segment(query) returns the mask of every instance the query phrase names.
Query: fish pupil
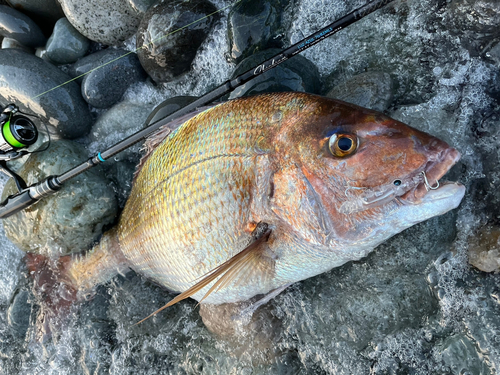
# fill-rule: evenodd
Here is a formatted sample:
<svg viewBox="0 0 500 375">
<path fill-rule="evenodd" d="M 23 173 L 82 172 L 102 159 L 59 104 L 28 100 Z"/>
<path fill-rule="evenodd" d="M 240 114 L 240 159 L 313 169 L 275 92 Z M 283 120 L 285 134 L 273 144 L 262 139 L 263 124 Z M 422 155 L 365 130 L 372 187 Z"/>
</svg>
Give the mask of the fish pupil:
<svg viewBox="0 0 500 375">
<path fill-rule="evenodd" d="M 396 180 L 393 182 L 395 186 L 400 186 L 402 182 L 400 181 L 402 180 Z"/>
<path fill-rule="evenodd" d="M 345 151 L 349 151 L 351 149 L 353 142 L 350 138 L 345 137 L 341 137 L 338 141 L 338 145 L 339 149 L 345 152 Z"/>
</svg>

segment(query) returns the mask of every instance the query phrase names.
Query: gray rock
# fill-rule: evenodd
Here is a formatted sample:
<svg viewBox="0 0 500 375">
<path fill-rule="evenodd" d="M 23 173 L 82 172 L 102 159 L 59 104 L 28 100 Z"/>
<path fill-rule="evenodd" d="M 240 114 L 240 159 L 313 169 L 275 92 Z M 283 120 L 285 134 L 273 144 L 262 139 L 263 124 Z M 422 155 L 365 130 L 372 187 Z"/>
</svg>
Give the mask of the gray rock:
<svg viewBox="0 0 500 375">
<path fill-rule="evenodd" d="M 486 47 L 493 41 L 500 39 L 500 30 L 498 26 L 500 22 L 500 3 L 496 0 L 485 0 L 481 1 L 469 0 L 451 0 L 449 6 L 449 11 L 444 14 L 442 21 L 449 30 L 450 33 L 456 36 L 473 57 L 477 57 L 481 55 Z"/>
<path fill-rule="evenodd" d="M 129 6 L 133 9 L 139 14 L 143 14 L 157 1 L 155 0 L 128 0 L 128 2 Z"/>
<path fill-rule="evenodd" d="M 132 186 L 133 178 L 135 173 L 137 162 L 131 162 L 127 160 L 120 160 L 119 162 L 103 163 L 103 169 L 106 175 L 110 180 L 114 189 L 118 202 L 120 209 L 123 208 L 130 194 Z"/>
<path fill-rule="evenodd" d="M 46 41 L 46 39 L 41 30 L 29 17 L 14 9 L 4 5 L 0 5 L 0 35 L 17 40 L 23 45 L 30 47 L 36 47 L 44 45 Z"/>
<path fill-rule="evenodd" d="M 231 11 L 228 18 L 229 54 L 229 58 L 235 62 L 239 62 L 243 59 L 259 51 L 274 47 L 279 48 L 283 47 L 283 42 L 282 37 L 287 29 L 282 24 L 282 14 L 285 8 L 289 4 L 287 0 L 272 1 L 268 0 L 263 1 L 243 0 L 235 7 Z"/>
<path fill-rule="evenodd" d="M 481 228 L 478 233 L 470 238 L 468 250 L 468 259 L 470 264 L 484 272 L 493 272 L 497 273 L 500 272 L 500 229 L 496 226 L 486 226 Z"/>
<path fill-rule="evenodd" d="M 7 314 L 8 323 L 13 329 L 17 337 L 25 337 L 30 321 L 31 310 L 32 306 L 29 302 L 30 294 L 27 290 L 20 290 L 14 297 L 11 304 L 8 309 Z"/>
<path fill-rule="evenodd" d="M 98 118 L 89 135 L 90 144 L 89 149 L 92 154 L 102 151 L 117 143 L 135 132 L 141 130 L 144 126 L 145 121 L 152 109 L 152 106 L 135 104 L 130 102 L 122 102 L 115 105 Z M 127 160 L 134 163 L 138 162 L 140 157 L 139 150 L 142 144 L 138 144 L 123 151 L 114 157 L 115 160 Z"/>
<path fill-rule="evenodd" d="M 488 58 L 489 57 L 492 59 L 500 66 L 500 43 L 496 43 L 491 49 L 488 54 Z"/>
<path fill-rule="evenodd" d="M 117 202 L 112 188 L 100 168 L 96 167 L 70 181 L 55 195 L 42 199 L 34 205 L 4 220 L 3 224 L 7 237 L 21 249 L 25 251 L 51 256 L 61 255 L 86 250 L 97 238 L 102 232 L 103 226 L 113 222 L 117 213 Z M 50 149 L 40 153 L 32 154 L 28 160 L 18 172 L 25 179 L 28 185 L 41 180 L 49 175 L 58 175 L 73 167 L 87 159 L 87 151 L 79 144 L 71 141 L 62 140 L 51 143 Z M 10 180 L 5 186 L 2 199 L 15 192 L 14 183 Z"/>
<path fill-rule="evenodd" d="M 108 108 L 118 102 L 130 85 L 146 79 L 147 76 L 142 67 L 136 54 L 127 52 L 123 50 L 115 50 L 114 52 L 103 55 L 101 59 L 97 60 L 99 68 L 91 72 L 84 77 L 82 83 L 81 90 L 83 98 L 91 105 L 98 108 Z M 115 59 L 117 54 L 122 57 L 108 64 L 102 65 Z"/>
<path fill-rule="evenodd" d="M 57 0 L 8 0 L 11 6 L 28 14 L 32 17 L 36 17 L 44 20 L 48 20 L 54 22 L 58 20 L 59 18 L 64 17 L 61 7 Z"/>
<path fill-rule="evenodd" d="M 35 56 L 39 57 L 39 58 L 44 60 L 54 65 L 57 64 L 54 62 L 48 57 L 46 48 L 44 47 L 38 47 L 35 52 Z"/>
<path fill-rule="evenodd" d="M 392 101 L 394 92 L 393 88 L 394 86 L 391 76 L 387 73 L 370 71 L 371 72 L 362 73 L 351 78 L 339 84 L 329 91 L 325 96 L 332 98 L 337 99 L 382 112 L 388 109 Z"/>
<path fill-rule="evenodd" d="M 176 1 L 171 2 L 161 1 L 152 6 L 145 14 L 140 24 L 137 34 L 137 46 L 141 47 L 138 52 L 139 59 L 146 72 L 157 82 L 167 82 L 189 71 L 198 49 L 206 38 L 211 28 L 219 18 L 218 14 L 206 17 L 217 10 L 210 2 L 203 0 L 193 0 L 188 2 Z"/>
<path fill-rule="evenodd" d="M 127 0 L 89 0 L 85 1 L 77 0 L 60 0 L 63 11 L 69 21 L 81 34 L 94 41 L 108 45 L 113 45 L 123 41 L 135 33 L 140 21 L 140 15 L 130 7 Z"/>
<path fill-rule="evenodd" d="M 120 57 L 130 52 L 122 49 L 109 48 L 102 50 L 98 51 L 81 58 L 75 63 L 70 67 L 68 74 L 70 74 L 73 78 L 78 77 L 77 82 L 81 84 L 84 78 L 83 74 L 87 73 L 101 65 L 109 61 L 120 58 Z"/>
<path fill-rule="evenodd" d="M 49 90 L 70 80 L 71 78 L 49 63 L 37 57 L 16 49 L 0 50 L 0 104 L 4 105 L 13 102 L 18 105 L 21 111 L 39 116 L 40 121 L 44 122 L 55 135 L 65 138 L 76 138 L 85 134 L 89 131 L 92 121 L 87 105 L 81 97 L 79 86 L 75 82 L 71 82 L 60 88 L 47 92 Z"/>
<path fill-rule="evenodd" d="M 474 341 L 465 334 L 461 333 L 449 337 L 436 349 L 437 355 L 441 362 L 450 369 L 452 374 L 468 374 L 472 375 L 489 374 L 490 372 L 482 356 L 479 355 L 475 345 Z"/>
<path fill-rule="evenodd" d="M 275 92 L 296 91 L 314 93 L 319 93 L 321 84 L 318 70 L 314 64 L 303 56 L 297 55 L 292 59 L 284 62 L 272 69 L 255 78 L 234 90 L 229 97 L 231 99 L 243 96 L 248 96 L 262 93 Z M 263 62 L 271 58 L 281 51 L 278 49 L 268 49 L 248 57 L 238 64 L 232 76 L 234 78 Z"/>
<path fill-rule="evenodd" d="M 33 55 L 34 51 L 32 48 L 24 46 L 16 40 L 11 38 L 3 38 L 2 42 L 1 43 L 1 48 L 3 49 L 16 48 L 24 51 Z"/>
<path fill-rule="evenodd" d="M 90 41 L 76 30 L 69 22 L 66 18 L 61 18 L 55 24 L 53 32 L 48 41 L 46 46 L 47 56 L 53 61 L 57 63 L 64 64 L 73 63 L 85 55 L 90 45 Z"/>
</svg>

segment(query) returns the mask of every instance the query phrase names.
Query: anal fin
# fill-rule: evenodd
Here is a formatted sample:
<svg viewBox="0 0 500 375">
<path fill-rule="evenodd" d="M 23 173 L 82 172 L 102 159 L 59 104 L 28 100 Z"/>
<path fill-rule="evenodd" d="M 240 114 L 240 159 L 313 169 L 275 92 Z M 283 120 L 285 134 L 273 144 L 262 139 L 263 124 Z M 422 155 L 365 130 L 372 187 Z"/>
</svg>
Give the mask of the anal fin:
<svg viewBox="0 0 500 375">
<path fill-rule="evenodd" d="M 206 293 L 199 302 L 200 303 L 212 293 L 218 291 L 231 284 L 238 285 L 247 282 L 249 276 L 254 275 L 259 275 L 264 283 L 274 275 L 274 260 L 264 254 L 266 247 L 262 246 L 269 238 L 271 231 L 266 223 L 259 223 L 252 233 L 252 239 L 250 244 L 240 252 L 222 264 L 206 274 L 201 280 L 191 287 L 177 296 L 165 305 L 137 323 L 141 323 L 165 309 L 183 300 L 192 296 L 207 286 L 214 281 L 217 280 Z"/>
</svg>

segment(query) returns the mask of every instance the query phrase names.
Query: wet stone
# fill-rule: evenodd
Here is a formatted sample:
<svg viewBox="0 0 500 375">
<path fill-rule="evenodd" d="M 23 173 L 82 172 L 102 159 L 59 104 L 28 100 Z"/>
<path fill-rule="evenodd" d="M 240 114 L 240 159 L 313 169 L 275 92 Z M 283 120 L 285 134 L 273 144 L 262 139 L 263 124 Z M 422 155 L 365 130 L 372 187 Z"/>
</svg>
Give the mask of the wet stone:
<svg viewBox="0 0 500 375">
<path fill-rule="evenodd" d="M 319 93 L 321 88 L 319 72 L 315 65 L 311 61 L 300 55 L 296 55 L 293 59 L 286 61 L 237 88 L 230 94 L 229 99 L 245 96 L 249 96 L 264 93 L 275 92 L 296 91 L 314 93 Z M 232 76 L 234 78 L 243 73 L 278 54 L 280 49 L 269 49 L 251 56 L 242 61 L 236 68 Z"/>
<path fill-rule="evenodd" d="M 142 20 L 137 33 L 137 47 L 145 46 L 138 51 L 139 60 L 146 71 L 156 82 L 167 82 L 188 72 L 199 48 L 206 38 L 212 27 L 219 18 L 218 14 L 206 17 L 217 10 L 210 2 L 203 0 L 195 0 L 188 2 L 176 1 L 172 2 L 160 1 L 150 8 L 145 14 Z M 183 27 L 183 29 L 165 37 L 164 36 Z M 184 27 L 200 19 L 202 20 L 186 27 Z"/>
<path fill-rule="evenodd" d="M 25 52 L 32 54 L 35 52 L 32 48 L 24 46 L 16 40 L 11 38 L 4 38 L 1 42 L 1 48 L 4 49 L 14 48 L 22 50 Z"/>
<path fill-rule="evenodd" d="M 138 14 L 142 14 L 146 12 L 156 1 L 157 0 L 128 0 L 128 3 L 131 8 L 135 10 Z"/>
<path fill-rule="evenodd" d="M 287 0 L 277 1 L 265 1 L 243 0 L 237 6 L 232 9 L 228 19 L 229 53 L 229 58 L 234 62 L 239 62 L 245 58 L 259 51 L 274 47 L 279 48 L 283 47 L 283 41 L 281 37 L 285 33 L 286 29 L 282 24 L 282 15 L 283 11 L 288 4 Z"/>
<path fill-rule="evenodd" d="M 55 195 L 47 197 L 26 209 L 3 220 L 6 236 L 17 246 L 22 250 L 49 256 L 54 256 L 83 251 L 90 247 L 95 240 L 102 234 L 103 226 L 110 224 L 115 220 L 117 212 L 117 204 L 114 192 L 101 168 L 96 167 L 65 183 L 64 187 Z M 68 140 L 60 140 L 51 143 L 49 149 L 43 152 L 32 154 L 18 172 L 29 185 L 41 180 L 50 175 L 59 175 L 64 172 L 87 159 L 87 152 L 82 145 Z M 2 200 L 16 191 L 13 181 L 9 181 L 6 185 L 2 196 Z"/>
<path fill-rule="evenodd" d="M 146 119 L 152 110 L 152 106 L 145 104 L 137 104 L 125 101 L 115 105 L 97 119 L 89 135 L 90 144 L 89 151 L 93 154 L 103 151 L 122 140 L 128 136 L 142 129 Z M 138 162 L 140 158 L 140 154 L 139 150 L 143 144 L 138 144 L 126 149 L 115 156 L 114 159 L 118 161 L 127 160 L 134 163 Z"/>
<path fill-rule="evenodd" d="M 81 58 L 70 67 L 68 74 L 74 78 L 78 76 L 77 82 L 81 84 L 84 78 L 85 77 L 79 77 L 83 74 L 89 72 L 93 69 L 109 61 L 119 58 L 129 52 L 123 49 L 107 48 L 109 49 L 100 50 Z"/>
<path fill-rule="evenodd" d="M 51 64 L 35 56 L 16 49 L 9 49 L 0 51 L 0 104 L 5 105 L 12 102 L 20 107 L 21 111 L 38 116 L 40 121 L 45 124 L 54 135 L 65 138 L 76 138 L 82 136 L 88 132 L 92 123 L 92 119 L 87 105 L 81 96 L 80 87 L 74 81 L 65 85 L 64 89 L 58 89 L 48 92 L 47 91 L 72 79 Z M 35 97 L 43 92 L 47 92 L 42 96 Z"/>
<path fill-rule="evenodd" d="M 56 22 L 59 18 L 64 17 L 61 7 L 57 0 L 8 0 L 11 6 L 21 11 L 30 15 L 37 23 L 39 18 L 41 22 L 42 21 L 49 21 Z"/>
<path fill-rule="evenodd" d="M 127 0 L 89 0 L 85 1 L 77 0 L 60 0 L 63 11 L 69 21 L 81 34 L 94 41 L 108 45 L 113 45 L 123 41 L 135 33 L 140 21 L 140 15 L 135 12 L 129 5 Z"/>
<path fill-rule="evenodd" d="M 144 80 L 147 76 L 142 67 L 136 54 L 132 53 L 127 54 L 127 52 L 122 50 L 118 50 L 110 54 L 105 54 L 98 62 L 99 69 L 94 70 L 84 77 L 82 83 L 81 90 L 83 98 L 91 105 L 98 108 L 108 108 L 120 101 L 123 95 L 130 85 Z M 112 60 L 117 53 L 123 57 L 109 64 L 102 66 L 104 64 Z"/>
<path fill-rule="evenodd" d="M 137 162 L 131 162 L 127 160 L 120 160 L 119 162 L 103 163 L 103 169 L 106 175 L 112 183 L 112 185 L 116 195 L 120 209 L 124 207 L 127 200 L 130 194 L 132 186 L 133 179 L 136 168 Z"/>
<path fill-rule="evenodd" d="M 46 39 L 41 30 L 29 17 L 14 9 L 4 5 L 0 5 L 0 35 L 17 40 L 21 44 L 28 47 L 36 47 L 44 45 L 46 41 Z"/>
<path fill-rule="evenodd" d="M 30 320 L 31 311 L 32 307 L 29 301 L 30 297 L 30 293 L 26 290 L 19 290 L 17 294 L 13 298 L 12 302 L 8 309 L 7 314 L 8 323 L 12 328 L 15 333 L 17 337 L 24 337 L 26 333 L 29 326 Z"/>
<path fill-rule="evenodd" d="M 470 245 L 468 248 L 468 253 L 469 263 L 480 270 L 486 272 L 500 272 L 500 228 L 489 225 L 491 226 L 486 226 L 480 229 L 478 234 L 470 238 Z"/>
<path fill-rule="evenodd" d="M 469 0 L 452 0 L 449 5 L 449 11 L 445 13 L 445 17 L 443 18 L 443 22 L 450 31 L 459 38 L 461 43 L 469 52 L 474 57 L 480 56 L 491 43 L 491 42 L 500 38 L 500 30 L 498 26 L 500 23 L 500 3 L 496 0 L 485 0 L 481 1 Z"/>
<path fill-rule="evenodd" d="M 437 356 L 444 365 L 450 369 L 452 374 L 464 374 L 476 375 L 483 374 L 490 374 L 489 370 L 482 358 L 480 358 L 475 346 L 474 342 L 462 333 L 448 337 L 441 345 L 443 346 L 437 348 Z"/>
<path fill-rule="evenodd" d="M 392 101 L 394 92 L 392 78 L 388 73 L 376 72 L 368 72 L 357 75 L 337 85 L 326 94 L 327 97 L 344 101 L 358 105 L 367 108 L 382 112 L 388 109 Z"/>
<path fill-rule="evenodd" d="M 53 61 L 60 64 L 66 64 L 75 62 L 79 58 L 84 56 L 89 48 L 90 42 L 87 38 L 80 34 L 69 22 L 66 18 L 62 18 L 56 22 L 53 32 L 46 45 L 47 56 Z"/>
</svg>

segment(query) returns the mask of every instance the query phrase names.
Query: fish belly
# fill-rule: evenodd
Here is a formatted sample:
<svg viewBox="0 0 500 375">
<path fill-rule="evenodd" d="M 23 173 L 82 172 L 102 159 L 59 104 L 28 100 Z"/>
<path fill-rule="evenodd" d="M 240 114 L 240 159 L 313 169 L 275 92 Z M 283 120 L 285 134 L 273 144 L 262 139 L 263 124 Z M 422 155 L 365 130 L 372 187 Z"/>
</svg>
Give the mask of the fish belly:
<svg viewBox="0 0 500 375">
<path fill-rule="evenodd" d="M 220 112 L 210 110 L 184 124 L 155 149 L 141 169 L 120 219 L 118 234 L 121 250 L 135 271 L 174 291 L 184 291 L 209 272 L 235 255 L 248 245 L 252 234 L 247 229 L 250 218 L 250 208 L 255 180 L 257 154 L 254 150 L 259 134 L 259 119 L 235 118 L 230 110 Z M 219 300 L 213 302 L 238 299 L 239 290 L 230 286 L 213 295 Z M 200 299 L 205 293 L 201 292 L 195 299 Z"/>
</svg>

